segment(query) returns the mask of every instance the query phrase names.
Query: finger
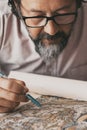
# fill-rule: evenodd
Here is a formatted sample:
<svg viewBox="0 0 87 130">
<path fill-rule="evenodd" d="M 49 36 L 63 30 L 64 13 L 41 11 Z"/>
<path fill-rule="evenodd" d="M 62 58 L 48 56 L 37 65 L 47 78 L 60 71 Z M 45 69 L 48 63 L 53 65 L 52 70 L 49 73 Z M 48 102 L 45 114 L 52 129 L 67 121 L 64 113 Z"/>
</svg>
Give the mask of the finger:
<svg viewBox="0 0 87 130">
<path fill-rule="evenodd" d="M 19 94 L 23 94 L 26 93 L 26 89 L 22 86 L 24 85 L 21 85 L 18 83 L 13 79 L 0 78 L 0 87 L 9 91 L 14 92 Z M 22 84 L 23 84 L 23 83 L 22 82 Z"/>
<path fill-rule="evenodd" d="M 20 80 L 14 79 L 13 80 L 15 81 L 19 84 L 24 87 L 26 93 L 27 92 L 30 90 L 26 87 L 26 86 L 25 82 Z"/>
<path fill-rule="evenodd" d="M 7 91 L 4 89 L 0 88 L 0 97 L 5 99 L 8 100 L 15 102 L 27 102 L 28 101 L 27 97 L 23 94 L 23 95 L 15 93 L 8 91 Z"/>
<path fill-rule="evenodd" d="M 0 113 L 6 113 L 14 111 L 13 110 L 13 109 L 0 106 Z"/>
<path fill-rule="evenodd" d="M 1 98 L 0 99 L 0 106 L 9 108 L 13 108 L 17 107 L 20 103 L 18 102 L 14 102 Z"/>
</svg>

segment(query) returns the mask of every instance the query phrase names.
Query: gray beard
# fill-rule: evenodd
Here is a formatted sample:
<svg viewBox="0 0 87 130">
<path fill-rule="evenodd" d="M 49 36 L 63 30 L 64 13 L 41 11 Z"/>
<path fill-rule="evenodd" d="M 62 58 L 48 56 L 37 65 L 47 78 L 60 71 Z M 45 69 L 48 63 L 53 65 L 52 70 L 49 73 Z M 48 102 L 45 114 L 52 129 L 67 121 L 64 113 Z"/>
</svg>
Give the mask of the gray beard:
<svg viewBox="0 0 87 130">
<path fill-rule="evenodd" d="M 60 52 L 60 48 L 59 44 L 53 44 L 46 46 L 44 45 L 40 42 L 39 42 L 36 47 L 37 52 L 40 54 L 43 60 L 46 64 L 47 66 L 51 64 L 53 62 L 54 62 L 55 59 L 59 56 Z"/>
<path fill-rule="evenodd" d="M 56 61 L 61 52 L 66 46 L 69 36 L 66 36 L 63 32 L 59 33 L 59 32 L 53 37 L 52 37 L 46 34 L 42 36 L 44 37 L 39 38 L 35 40 L 31 39 L 34 41 L 35 45 L 36 49 L 35 47 L 36 50 L 41 56 L 43 60 L 46 64 L 48 66 L 52 64 L 52 63 Z M 61 39 L 60 43 L 56 44 L 58 43 L 54 43 L 47 45 L 44 43 L 42 43 L 40 39 L 49 39 L 47 40 L 51 39 L 55 39 L 60 37 L 62 37 L 62 41 Z"/>
</svg>

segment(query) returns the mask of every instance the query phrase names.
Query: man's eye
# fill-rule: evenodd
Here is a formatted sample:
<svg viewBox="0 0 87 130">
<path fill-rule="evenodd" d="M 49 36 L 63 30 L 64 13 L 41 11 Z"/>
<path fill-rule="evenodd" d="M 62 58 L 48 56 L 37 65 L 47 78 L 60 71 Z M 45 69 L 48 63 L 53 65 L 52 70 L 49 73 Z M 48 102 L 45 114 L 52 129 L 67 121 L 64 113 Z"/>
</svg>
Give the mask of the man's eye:
<svg viewBox="0 0 87 130">
<path fill-rule="evenodd" d="M 27 19 L 26 20 L 26 24 L 29 25 L 36 25 L 41 24 L 41 26 L 44 20 L 43 18 L 29 18 Z"/>
<path fill-rule="evenodd" d="M 61 14 L 65 14 L 70 12 L 66 10 L 62 10 L 57 12 L 56 11 L 56 15 Z"/>
<path fill-rule="evenodd" d="M 44 19 L 42 18 L 31 18 L 31 22 L 36 23 L 36 24 L 42 21 Z"/>
</svg>

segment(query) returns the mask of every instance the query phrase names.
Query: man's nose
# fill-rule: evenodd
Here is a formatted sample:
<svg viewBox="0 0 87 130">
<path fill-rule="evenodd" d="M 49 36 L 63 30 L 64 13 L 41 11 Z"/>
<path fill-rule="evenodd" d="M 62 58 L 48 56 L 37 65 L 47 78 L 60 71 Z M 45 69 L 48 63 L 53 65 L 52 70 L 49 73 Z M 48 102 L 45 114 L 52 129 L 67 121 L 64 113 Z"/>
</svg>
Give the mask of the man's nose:
<svg viewBox="0 0 87 130">
<path fill-rule="evenodd" d="M 60 27 L 53 21 L 52 20 L 48 21 L 48 22 L 44 28 L 44 32 L 48 33 L 50 35 L 55 35 L 60 29 Z"/>
</svg>

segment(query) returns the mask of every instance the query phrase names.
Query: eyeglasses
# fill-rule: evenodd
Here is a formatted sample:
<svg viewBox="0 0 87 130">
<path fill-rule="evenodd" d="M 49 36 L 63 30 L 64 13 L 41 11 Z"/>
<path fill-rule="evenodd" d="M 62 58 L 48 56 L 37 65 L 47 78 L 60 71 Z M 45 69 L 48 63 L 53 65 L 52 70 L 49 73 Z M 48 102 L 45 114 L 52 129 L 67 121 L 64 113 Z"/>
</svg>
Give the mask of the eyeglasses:
<svg viewBox="0 0 87 130">
<path fill-rule="evenodd" d="M 68 13 L 55 15 L 51 17 L 43 16 L 38 16 L 28 17 L 22 16 L 24 21 L 26 22 L 24 23 L 28 26 L 26 27 L 37 28 L 46 26 L 46 24 L 47 24 L 49 20 L 53 20 L 57 25 L 64 25 L 73 23 L 77 15 L 77 12 L 71 12 L 73 13 Z"/>
</svg>

